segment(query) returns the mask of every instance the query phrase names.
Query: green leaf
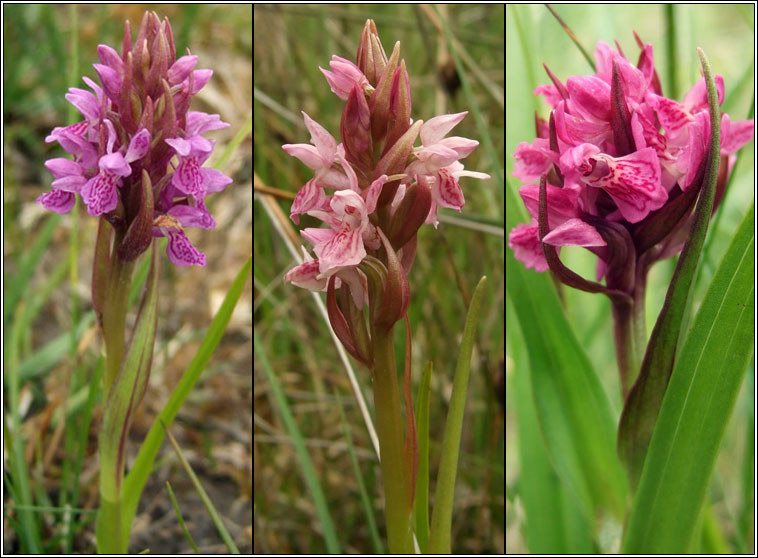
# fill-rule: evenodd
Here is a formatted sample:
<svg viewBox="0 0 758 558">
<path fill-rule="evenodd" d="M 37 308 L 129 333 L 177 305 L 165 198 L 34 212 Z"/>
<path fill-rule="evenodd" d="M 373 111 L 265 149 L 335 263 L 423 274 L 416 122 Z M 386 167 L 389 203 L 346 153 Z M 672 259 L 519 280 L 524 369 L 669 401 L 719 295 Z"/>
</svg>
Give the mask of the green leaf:
<svg viewBox="0 0 758 558">
<path fill-rule="evenodd" d="M 754 316 L 754 285 L 753 280 L 754 258 L 754 203 L 741 224 L 711 284 L 683 347 L 670 381 L 653 435 L 630 516 L 622 550 L 626 553 L 656 553 L 667 554 L 684 552 L 690 544 L 722 438 L 752 351 Z"/>
<path fill-rule="evenodd" d="M 463 426 L 467 387 L 470 374 L 470 361 L 486 283 L 486 275 L 480 280 L 473 294 L 466 319 L 461 346 L 456 368 L 452 393 L 448 412 L 443 440 L 440 466 L 437 480 L 436 495 L 432 517 L 428 550 L 430 554 L 451 554 L 451 527 L 455 487 L 461 436 Z"/>
<path fill-rule="evenodd" d="M 506 315 L 512 325 L 508 331 L 510 351 L 514 361 L 515 373 L 514 400 L 517 419 L 518 454 L 521 472 L 518 481 L 518 487 L 526 518 L 525 537 L 530 554 L 592 554 L 594 550 L 592 543 L 592 527 L 576 501 L 571 497 L 571 493 L 561 481 L 550 461 L 539 426 L 530 379 L 523 339 L 513 314 L 512 305 L 508 298 Z"/>
<path fill-rule="evenodd" d="M 252 257 L 250 257 L 236 276 L 193 359 L 161 412 L 154 422 L 138 453 L 134 465 L 124 481 L 122 519 L 126 531 L 128 532 L 143 490 L 164 437 L 164 433 L 161 422 L 169 427 L 182 404 L 199 378 L 215 349 L 218 345 L 230 319 L 235 306 L 248 280 L 252 267 Z"/>
<path fill-rule="evenodd" d="M 33 273 L 52 238 L 53 233 L 61 221 L 61 215 L 53 215 L 48 218 L 34 242 L 18 264 L 18 269 L 15 276 L 6 276 L 4 290 L 3 321 L 6 325 L 17 302 L 27 290 Z"/>
<path fill-rule="evenodd" d="M 705 76 L 709 96 L 711 136 L 702 188 L 695 212 L 695 217 L 689 238 L 681 253 L 661 311 L 652 332 L 638 378 L 627 397 L 620 421 L 618 438 L 619 454 L 627 466 L 632 486 L 636 485 L 644 462 L 650 440 L 674 365 L 677 344 L 690 291 L 694 281 L 712 210 L 719 168 L 720 122 L 717 93 L 711 68 L 702 50 L 698 49 Z"/>
<path fill-rule="evenodd" d="M 527 270 L 520 261 L 516 261 L 511 250 L 506 250 L 506 288 L 522 330 L 528 356 L 531 381 L 538 419 L 548 453 L 560 478 L 576 501 L 588 521 L 593 522 L 595 511 L 600 508 L 607 508 L 619 519 L 623 516 L 626 497 L 626 478 L 615 451 L 614 419 L 609 401 L 593 368 L 569 324 L 548 275 Z M 510 229 L 523 219 L 523 205 L 506 179 L 506 228 Z"/>
</svg>

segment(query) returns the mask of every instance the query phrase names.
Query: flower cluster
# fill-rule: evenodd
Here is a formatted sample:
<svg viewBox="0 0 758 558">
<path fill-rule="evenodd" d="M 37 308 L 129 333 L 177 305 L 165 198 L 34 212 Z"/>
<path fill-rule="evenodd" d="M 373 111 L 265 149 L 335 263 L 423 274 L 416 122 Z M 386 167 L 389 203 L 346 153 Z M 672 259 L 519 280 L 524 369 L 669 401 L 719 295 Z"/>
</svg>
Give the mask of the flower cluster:
<svg viewBox="0 0 758 558">
<path fill-rule="evenodd" d="M 555 267 L 546 259 L 545 252 L 569 245 L 586 247 L 598 256 L 597 280 L 605 276 L 608 283 L 621 276 L 644 256 L 644 267 L 681 251 L 692 218 L 690 213 L 703 181 L 710 126 L 705 79 L 700 79 L 685 96 L 682 103 L 663 96 L 650 44 L 645 44 L 634 34 L 641 52 L 636 67 L 621 52 L 600 41 L 595 52 L 597 72 L 593 75 L 569 77 L 564 84 L 545 67 L 553 84 L 538 87 L 534 94 L 543 96 L 552 109 L 549 121 L 537 118 L 537 138 L 530 144 L 523 142 L 516 149 L 514 175 L 527 184 L 520 189 L 521 196 L 532 218 L 531 222 L 518 225 L 510 233 L 509 246 L 526 267 L 541 271 Z M 716 205 L 720 201 L 737 151 L 753 137 L 753 121 L 732 122 L 726 113 L 721 118 L 721 170 L 716 192 Z M 546 223 L 540 223 L 540 185 L 528 184 L 545 178 Z M 715 77 L 720 105 L 724 97 L 724 83 L 721 75 Z M 625 291 L 634 283 L 625 281 Z"/>
<path fill-rule="evenodd" d="M 388 60 L 372 20 L 365 25 L 356 57 L 357 64 L 334 55 L 329 70 L 321 69 L 334 93 L 346 102 L 341 121 L 341 144 L 324 128 L 304 113 L 305 124 L 311 136 L 311 144 L 287 144 L 282 148 L 315 171 L 315 175 L 299 191 L 291 207 L 291 217 L 296 224 L 301 214 L 311 215 L 326 223 L 329 228 L 306 228 L 300 233 L 312 246 L 317 259 L 306 256 L 306 262 L 289 271 L 283 279 L 310 290 L 325 290 L 332 277 L 336 287 L 347 283 L 355 305 L 360 309 L 367 300 L 366 261 L 381 260 L 386 272 L 396 252 L 406 274 L 414 258 L 417 232 L 423 223 L 438 224 L 438 207 L 462 210 L 464 198 L 458 179 L 463 176 L 486 179 L 489 175 L 465 170 L 459 160 L 469 155 L 477 145 L 477 141 L 460 137 L 444 137 L 466 116 L 466 112 L 438 116 L 425 121 L 411 119 L 411 95 L 405 61 L 399 59 L 399 42 Z M 413 147 L 419 135 L 422 145 Z"/>
<path fill-rule="evenodd" d="M 204 203 L 206 195 L 223 190 L 232 180 L 219 171 L 201 167 L 212 151 L 215 142 L 202 136 L 205 132 L 226 127 L 218 115 L 189 111 L 191 98 L 210 80 L 212 69 L 195 69 L 198 57 L 189 53 L 177 59 L 171 28 L 167 18 L 161 22 L 156 14 L 146 12 L 133 45 L 130 24 L 126 22 L 121 55 L 108 45 L 98 45 L 99 64 L 93 65 L 103 87 L 88 78 L 82 78 L 93 92 L 72 87 L 66 97 L 84 116 L 84 120 L 71 126 L 55 128 L 45 141 L 56 141 L 74 159 L 52 158 L 44 164 L 53 175 L 52 190 L 36 200 L 50 211 L 68 213 L 75 204 L 75 193 L 80 195 L 90 215 L 104 217 L 117 230 L 125 232 L 123 243 L 118 247 L 118 256 L 131 261 L 147 249 L 153 236 L 168 236 L 168 258 L 176 265 L 205 265 L 205 256 L 192 245 L 184 232 L 185 227 L 214 228 L 216 223 Z"/>
</svg>

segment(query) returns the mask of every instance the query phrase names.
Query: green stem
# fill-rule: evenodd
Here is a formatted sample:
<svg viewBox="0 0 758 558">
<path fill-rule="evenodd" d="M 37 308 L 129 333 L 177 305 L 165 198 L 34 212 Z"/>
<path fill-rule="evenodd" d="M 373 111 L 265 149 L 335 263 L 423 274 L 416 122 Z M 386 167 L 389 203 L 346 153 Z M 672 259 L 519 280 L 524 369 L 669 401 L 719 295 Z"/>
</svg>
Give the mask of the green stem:
<svg viewBox="0 0 758 558">
<path fill-rule="evenodd" d="M 644 296 L 644 286 L 636 290 L 632 301 L 612 299 L 614 326 L 614 334 L 623 400 L 627 396 L 639 373 L 646 346 Z"/>
<path fill-rule="evenodd" d="M 106 362 L 103 380 L 103 391 L 106 407 L 110 401 L 109 395 L 120 370 L 125 351 L 125 332 L 129 295 L 134 262 L 124 262 L 118 257 L 117 248 L 123 240 L 125 232 L 116 230 L 112 246 L 102 318 L 102 328 L 106 352 Z M 104 443 L 100 440 L 100 507 L 97 519 L 96 535 L 98 552 L 102 554 L 121 554 L 127 551 L 127 536 L 122 525 L 122 514 L 123 456 L 118 453 L 123 450 L 123 439 L 120 444 Z"/>
<path fill-rule="evenodd" d="M 412 505 L 408 471 L 405 465 L 403 437 L 403 422 L 399 389 L 398 385 L 392 329 L 377 328 L 373 331 L 374 357 L 374 393 L 377 427 L 381 457 L 381 465 L 385 496 L 385 514 L 389 549 L 392 554 L 414 554 L 411 524 Z"/>
<path fill-rule="evenodd" d="M 116 253 L 116 248 L 120 245 L 125 233 L 116 230 L 111 257 L 107 291 L 105 295 L 105 307 L 103 311 L 103 332 L 106 348 L 106 366 L 103 387 L 104 398 L 107 397 L 119 371 L 124 354 L 125 342 L 125 324 L 128 307 L 129 292 L 134 262 L 123 262 Z"/>
</svg>

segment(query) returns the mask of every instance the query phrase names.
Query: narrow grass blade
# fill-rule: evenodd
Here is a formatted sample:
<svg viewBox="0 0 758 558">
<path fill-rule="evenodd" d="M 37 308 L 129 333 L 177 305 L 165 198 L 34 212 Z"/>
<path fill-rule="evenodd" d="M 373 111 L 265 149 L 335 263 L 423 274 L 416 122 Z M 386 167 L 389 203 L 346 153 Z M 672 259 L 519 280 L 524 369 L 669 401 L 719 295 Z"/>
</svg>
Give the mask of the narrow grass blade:
<svg viewBox="0 0 758 558">
<path fill-rule="evenodd" d="M 253 124 L 252 115 L 250 115 L 218 159 L 212 164 L 213 168 L 219 169 L 223 169 L 228 160 L 246 137 L 251 133 Z"/>
<path fill-rule="evenodd" d="M 503 192 L 504 180 L 500 161 L 491 138 L 490 129 L 485 123 L 480 109 L 467 78 L 465 70 L 459 59 L 458 53 L 453 44 L 453 36 L 445 18 L 441 16 L 439 9 L 435 6 L 436 12 L 443 26 L 447 41 L 448 48 L 454 60 L 463 91 L 467 99 L 467 103 L 471 110 L 476 123 L 479 135 L 489 156 L 491 164 L 491 169 L 497 181 L 499 187 L 498 192 Z"/>
<path fill-rule="evenodd" d="M 269 363 L 266 355 L 259 341 L 257 333 L 254 328 L 254 337 L 255 353 L 269 382 L 274 399 L 275 407 L 292 441 L 299 460 L 304 481 L 312 496 L 317 515 L 320 519 L 328 552 L 335 554 L 340 553 L 340 548 L 334 524 L 326 500 L 324 493 L 318 480 L 318 476 L 305 446 L 305 442 L 292 413 L 283 390 Z"/>
<path fill-rule="evenodd" d="M 545 4 L 548 9 L 580 51 L 594 72 L 596 71 L 594 60 L 587 50 L 583 46 L 573 31 L 549 4 Z"/>
<path fill-rule="evenodd" d="M 252 267 L 252 257 L 250 257 L 236 276 L 193 359 L 169 398 L 159 416 L 153 424 L 140 449 L 134 464 L 124 483 L 124 505 L 122 509 L 124 525 L 128 532 L 141 495 L 164 437 L 164 433 L 159 421 L 170 426 L 179 409 L 197 381 L 221 339 L 237 302 L 249 278 Z"/>
<path fill-rule="evenodd" d="M 338 407 L 345 436 L 347 447 L 354 473 L 357 482 L 362 504 L 365 512 L 372 544 L 375 554 L 384 554 L 385 552 L 376 522 L 373 507 L 371 501 L 355 452 L 349 427 L 347 423 L 339 393 L 335 391 L 334 394 L 335 399 L 338 403 Z"/>
<path fill-rule="evenodd" d="M 14 500 L 19 507 L 17 518 L 18 525 L 15 531 L 19 537 L 21 552 L 32 554 L 41 554 L 42 550 L 40 534 L 38 523 L 32 507 L 33 503 L 29 481 L 29 471 L 24 457 L 22 441 L 16 428 L 12 434 L 6 422 L 6 414 L 3 412 L 3 427 L 5 444 L 9 462 L 11 484 L 8 489 L 15 495 Z"/>
<path fill-rule="evenodd" d="M 479 282 L 473 294 L 466 319 L 459 356 L 456 367 L 453 388 L 447 416 L 435 497 L 435 503 L 432 515 L 429 544 L 429 553 L 451 553 L 451 528 L 454 496 L 461 436 L 463 424 L 472 350 L 486 284 L 486 275 Z"/>
<path fill-rule="evenodd" d="M 184 519 L 173 491 L 170 482 L 166 481 L 166 487 L 167 489 L 181 529 L 185 536 L 185 537 L 192 548 L 195 554 L 199 554 L 199 550 L 194 540 L 186 526 Z"/>
<path fill-rule="evenodd" d="M 622 551 L 626 553 L 677 553 L 685 551 L 690 543 L 722 438 L 752 351 L 754 316 L 754 204 L 742 222 L 711 284 L 680 354 L 668 387 L 650 445 L 625 535 Z"/>
<path fill-rule="evenodd" d="M 161 425 L 179 459 L 182 466 L 189 477 L 203 504 L 210 516 L 212 521 L 218 532 L 231 554 L 240 554 L 239 550 L 235 544 L 216 509 L 183 453 L 180 447 L 169 430 L 168 430 L 162 422 Z M 178 513 L 178 505 L 176 508 Z"/>
<path fill-rule="evenodd" d="M 738 553 L 747 553 L 746 546 L 751 537 L 751 531 L 753 524 L 755 489 L 754 477 L 755 463 L 755 384 L 755 365 L 754 361 L 755 355 L 753 355 L 752 362 L 749 366 L 747 382 L 749 403 L 746 419 L 745 437 L 740 475 L 741 479 L 740 507 L 738 519 L 738 530 L 737 539 L 739 543 Z"/>
<path fill-rule="evenodd" d="M 431 376 L 433 365 L 430 360 L 424 369 L 423 375 L 418 389 L 416 409 L 417 415 L 418 457 L 418 464 L 414 505 L 415 521 L 415 532 L 421 552 L 426 553 L 428 548 L 429 534 L 429 414 L 429 401 Z"/>
<path fill-rule="evenodd" d="M 51 369 L 61 358 L 69 348 L 71 333 L 66 332 L 35 351 L 19 364 L 18 371 L 20 381 L 23 382 L 43 375 Z M 73 330 L 77 341 L 79 340 L 86 329 L 91 325 L 95 318 L 94 312 L 90 312 L 82 318 Z"/>
<path fill-rule="evenodd" d="M 30 279 L 49 243 L 55 230 L 61 221 L 61 215 L 53 215 L 46 220 L 39 234 L 29 249 L 19 263 L 17 272 L 15 276 L 7 278 L 4 287 L 3 321 L 6 325 L 11 313 L 22 294 L 27 290 Z"/>
</svg>

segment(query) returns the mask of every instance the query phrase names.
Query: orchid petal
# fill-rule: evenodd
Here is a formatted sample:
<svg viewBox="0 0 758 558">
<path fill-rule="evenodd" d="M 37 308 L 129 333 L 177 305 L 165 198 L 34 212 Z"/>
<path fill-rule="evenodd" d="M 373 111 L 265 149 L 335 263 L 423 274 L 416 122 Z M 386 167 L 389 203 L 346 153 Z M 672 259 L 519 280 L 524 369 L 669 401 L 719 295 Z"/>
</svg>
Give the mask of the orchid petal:
<svg viewBox="0 0 758 558">
<path fill-rule="evenodd" d="M 526 268 L 533 269 L 538 272 L 545 272 L 549 267 L 545 259 L 540 240 L 538 226 L 535 220 L 530 223 L 523 223 L 518 225 L 510 232 L 508 245 L 513 250 L 515 258 L 523 263 Z"/>
<path fill-rule="evenodd" d="M 465 118 L 469 112 L 465 111 L 460 113 L 440 115 L 432 118 L 428 120 L 422 125 L 420 133 L 422 144 L 426 146 L 436 143 L 440 140 Z"/>
<path fill-rule="evenodd" d="M 543 238 L 543 242 L 555 246 L 607 246 L 606 242 L 595 228 L 587 223 L 578 218 L 572 218 L 552 230 Z"/>
</svg>

